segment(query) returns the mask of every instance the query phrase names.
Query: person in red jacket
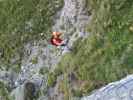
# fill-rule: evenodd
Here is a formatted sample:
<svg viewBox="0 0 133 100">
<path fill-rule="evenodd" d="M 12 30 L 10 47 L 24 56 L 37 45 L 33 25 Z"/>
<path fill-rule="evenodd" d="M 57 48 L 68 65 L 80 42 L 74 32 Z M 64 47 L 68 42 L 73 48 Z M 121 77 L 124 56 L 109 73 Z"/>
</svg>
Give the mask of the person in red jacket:
<svg viewBox="0 0 133 100">
<path fill-rule="evenodd" d="M 68 44 L 67 46 L 69 39 L 64 40 L 63 41 L 60 37 L 62 33 L 58 32 L 54 32 L 52 33 L 51 44 L 53 45 L 60 48 L 61 50 L 62 48 L 62 50 L 61 54 L 65 54 L 64 53 L 72 51 L 72 49 L 68 47 Z"/>
<path fill-rule="evenodd" d="M 61 40 L 60 35 L 63 33 L 57 32 L 53 32 L 52 34 L 51 43 L 52 45 L 57 46 L 65 46 L 66 45 L 62 39 Z"/>
</svg>

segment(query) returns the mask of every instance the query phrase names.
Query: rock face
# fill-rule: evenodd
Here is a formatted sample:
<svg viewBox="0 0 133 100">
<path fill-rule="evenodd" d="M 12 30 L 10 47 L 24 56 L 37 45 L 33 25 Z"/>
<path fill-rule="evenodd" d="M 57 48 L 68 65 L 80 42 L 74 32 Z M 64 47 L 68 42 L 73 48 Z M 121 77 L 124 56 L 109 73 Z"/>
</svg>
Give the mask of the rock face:
<svg viewBox="0 0 133 100">
<path fill-rule="evenodd" d="M 30 82 L 26 82 L 26 83 L 16 88 L 11 94 L 12 97 L 16 100 L 33 100 L 35 92 L 35 88 L 36 90 L 34 83 Z"/>
<path fill-rule="evenodd" d="M 77 38 L 82 36 L 84 37 L 88 35 L 88 33 L 86 31 L 85 27 L 88 23 L 90 18 L 90 16 L 86 8 L 86 0 L 64 0 L 64 6 L 57 16 L 56 15 L 55 25 L 53 27 L 53 31 L 57 31 L 62 32 L 64 36 L 62 37 L 65 38 L 69 37 L 70 39 L 69 46 L 71 47 L 73 43 Z"/>
<path fill-rule="evenodd" d="M 15 86 L 15 84 L 14 83 L 17 78 L 17 74 L 12 70 L 8 71 L 1 71 L 0 69 L 0 81 L 5 82 L 3 83 L 7 85 L 11 88 L 14 88 Z"/>
<path fill-rule="evenodd" d="M 81 100 L 133 100 L 133 75 L 131 75 L 119 81 L 111 83 L 108 85 L 98 90 L 94 91 L 94 93 L 91 93 L 93 94 L 87 97 L 82 98 Z"/>
<path fill-rule="evenodd" d="M 54 59 L 52 59 L 50 58 L 56 55 L 50 54 L 51 51 L 52 53 L 51 49 L 53 50 L 55 49 L 49 48 L 45 45 L 42 45 L 42 44 L 38 42 L 33 42 L 35 43 L 31 44 L 30 43 L 25 46 L 25 53 L 24 57 L 22 61 L 22 64 L 21 71 L 18 78 L 16 82 L 16 85 L 20 85 L 24 83 L 24 81 L 29 80 L 33 80 L 33 81 L 37 79 L 41 85 L 42 81 L 43 83 L 43 79 L 44 77 L 39 74 L 41 68 L 46 67 L 44 68 L 49 68 L 52 66 L 50 65 L 51 63 L 54 64 Z M 45 41 L 40 41 L 45 43 L 47 42 Z M 50 59 L 52 60 L 49 60 Z"/>
<path fill-rule="evenodd" d="M 15 100 L 24 100 L 24 85 L 22 85 L 16 88 L 16 89 L 12 91 L 11 95 L 14 99 Z"/>
</svg>

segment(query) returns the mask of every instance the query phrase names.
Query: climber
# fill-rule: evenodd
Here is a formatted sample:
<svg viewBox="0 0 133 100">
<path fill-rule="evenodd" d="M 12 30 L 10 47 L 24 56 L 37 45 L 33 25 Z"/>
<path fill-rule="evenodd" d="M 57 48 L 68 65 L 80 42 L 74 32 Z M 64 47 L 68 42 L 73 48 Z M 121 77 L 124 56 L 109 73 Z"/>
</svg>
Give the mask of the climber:
<svg viewBox="0 0 133 100">
<path fill-rule="evenodd" d="M 67 39 L 67 41 L 63 41 L 60 37 L 60 35 L 63 33 L 57 32 L 53 32 L 52 34 L 51 43 L 52 45 L 57 46 L 66 46 L 68 41 Z"/>
<path fill-rule="evenodd" d="M 51 44 L 57 47 L 62 49 L 62 54 L 68 52 L 72 51 L 72 49 L 68 47 L 68 43 L 69 39 L 62 40 L 60 37 L 62 33 L 58 32 L 54 32 L 52 33 Z"/>
</svg>

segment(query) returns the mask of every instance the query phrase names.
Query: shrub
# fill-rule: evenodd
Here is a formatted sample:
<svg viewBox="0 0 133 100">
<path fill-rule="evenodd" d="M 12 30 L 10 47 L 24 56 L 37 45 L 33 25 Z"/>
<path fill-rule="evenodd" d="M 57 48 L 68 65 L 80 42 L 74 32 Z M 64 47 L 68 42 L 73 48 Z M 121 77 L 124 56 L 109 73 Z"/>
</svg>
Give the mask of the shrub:
<svg viewBox="0 0 133 100">
<path fill-rule="evenodd" d="M 0 98 L 3 100 L 10 100 L 9 97 L 10 99 L 9 95 L 9 92 L 6 86 L 1 82 L 0 83 Z"/>
</svg>

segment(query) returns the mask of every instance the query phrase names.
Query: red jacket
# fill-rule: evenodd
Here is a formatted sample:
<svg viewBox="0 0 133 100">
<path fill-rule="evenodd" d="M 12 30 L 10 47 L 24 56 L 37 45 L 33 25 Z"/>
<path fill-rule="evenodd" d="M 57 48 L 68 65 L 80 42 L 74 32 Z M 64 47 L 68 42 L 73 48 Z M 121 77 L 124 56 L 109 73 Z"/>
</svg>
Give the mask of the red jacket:
<svg viewBox="0 0 133 100">
<path fill-rule="evenodd" d="M 53 38 L 52 36 L 51 40 L 51 44 L 56 46 L 60 46 L 62 44 L 63 40 L 59 38 Z"/>
</svg>

